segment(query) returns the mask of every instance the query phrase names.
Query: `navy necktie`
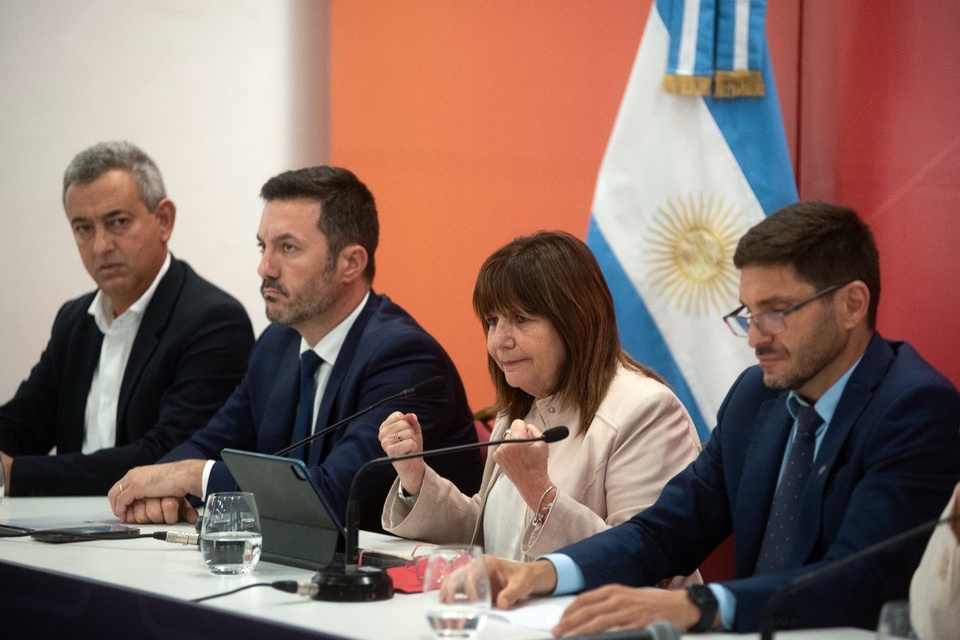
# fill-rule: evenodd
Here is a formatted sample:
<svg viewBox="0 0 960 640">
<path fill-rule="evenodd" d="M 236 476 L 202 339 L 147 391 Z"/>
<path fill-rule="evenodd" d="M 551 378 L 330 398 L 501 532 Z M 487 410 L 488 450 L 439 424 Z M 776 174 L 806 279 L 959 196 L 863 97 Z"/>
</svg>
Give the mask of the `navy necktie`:
<svg viewBox="0 0 960 640">
<path fill-rule="evenodd" d="M 797 420 L 797 432 L 773 501 L 755 571 L 757 575 L 774 572 L 785 567 L 792 551 L 798 523 L 798 517 L 802 497 L 813 462 L 817 429 L 823 421 L 812 406 L 799 405 Z"/>
<path fill-rule="evenodd" d="M 296 418 L 291 440 L 291 444 L 306 438 L 311 432 L 313 417 L 313 410 L 316 393 L 316 387 L 315 374 L 323 360 L 312 350 L 307 350 L 301 355 L 299 364 L 300 378 L 299 400 L 296 414 Z M 304 459 L 308 448 L 304 446 L 292 451 L 287 455 Z"/>
</svg>

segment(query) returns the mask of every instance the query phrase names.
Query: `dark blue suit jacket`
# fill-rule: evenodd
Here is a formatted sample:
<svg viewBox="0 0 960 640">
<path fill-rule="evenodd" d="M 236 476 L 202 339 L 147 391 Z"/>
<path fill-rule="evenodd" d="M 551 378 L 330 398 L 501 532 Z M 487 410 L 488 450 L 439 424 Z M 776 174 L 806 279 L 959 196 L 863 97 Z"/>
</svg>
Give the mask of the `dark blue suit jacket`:
<svg viewBox="0 0 960 640">
<path fill-rule="evenodd" d="M 461 379 L 444 349 L 408 314 L 385 296 L 372 294 L 345 339 L 322 398 L 316 422 L 317 431 L 391 395 L 440 374 L 447 382 L 446 390 L 431 397 L 414 397 L 387 403 L 311 443 L 308 464 L 316 482 L 337 516 L 343 521 L 349 487 L 358 468 L 369 459 L 385 455 L 378 440 L 379 425 L 392 411 L 415 412 L 422 424 L 425 450 L 476 441 L 476 433 Z M 194 458 L 218 459 L 221 449 L 232 448 L 271 454 L 290 445 L 299 393 L 298 371 L 300 334 L 290 327 L 271 324 L 260 336 L 251 354 L 247 373 L 228 401 L 206 426 L 165 457 L 164 461 Z M 381 531 L 380 516 L 387 491 L 396 473 L 388 464 L 365 475 L 359 491 L 361 527 Z M 477 492 L 483 467 L 477 451 L 434 458 L 430 465 L 468 494 Z M 235 490 L 236 483 L 224 464 L 216 462 L 207 487 L 208 492 Z"/>
<path fill-rule="evenodd" d="M 919 356 L 909 344 L 886 341 L 875 335 L 845 388 L 814 463 L 799 516 L 801 524 L 790 567 L 783 571 L 757 577 L 753 574 L 792 421 L 786 408 L 787 392 L 765 388 L 759 366 L 746 370 L 733 386 L 718 413 L 718 424 L 702 454 L 667 485 L 657 503 L 622 525 L 559 551 L 572 557 L 583 570 L 587 589 L 603 584 L 654 585 L 663 577 L 689 574 L 732 532 L 736 549 L 736 579 L 723 584 L 737 597 L 735 631 L 756 631 L 763 606 L 773 592 L 798 576 L 938 516 L 960 476 L 960 396 L 955 388 Z M 784 601 L 780 626 L 876 626 L 880 608 L 886 600 L 906 599 L 911 575 L 918 564 L 926 541 L 920 538 L 889 553 L 874 556 Z"/>
<path fill-rule="evenodd" d="M 102 495 L 132 467 L 151 464 L 209 421 L 241 379 L 254 338 L 249 319 L 240 302 L 196 274 L 187 263 L 173 259 L 146 309 L 122 378 L 117 414 L 116 446 L 85 455 L 80 452 L 83 444 L 86 402 L 95 369 L 98 365 L 103 335 L 87 311 L 95 295 L 95 291 L 64 304 L 58 313 L 48 345 L 37 364 L 11 400 L 0 408 L 0 450 L 14 457 L 11 482 L 12 495 Z M 56 445 L 58 456 L 46 455 Z"/>
</svg>

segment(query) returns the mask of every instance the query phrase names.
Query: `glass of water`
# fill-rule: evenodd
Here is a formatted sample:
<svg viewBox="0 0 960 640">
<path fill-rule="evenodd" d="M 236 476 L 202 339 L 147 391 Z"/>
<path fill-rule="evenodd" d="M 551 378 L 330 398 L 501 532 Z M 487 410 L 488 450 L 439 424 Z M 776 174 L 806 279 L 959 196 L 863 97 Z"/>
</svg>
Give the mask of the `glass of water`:
<svg viewBox="0 0 960 640">
<path fill-rule="evenodd" d="M 245 492 L 211 493 L 207 498 L 203 517 L 199 543 L 203 558 L 209 569 L 216 574 L 242 574 L 250 572 L 260 559 L 262 543 L 262 535 L 257 507 L 253 493 Z"/>
<path fill-rule="evenodd" d="M 909 605 L 908 601 L 891 601 L 884 604 L 881 610 L 876 637 L 879 640 L 908 639 L 915 640 L 917 636 L 912 627 L 910 619 Z"/>
<path fill-rule="evenodd" d="M 491 591 L 489 577 L 481 548 L 474 545 L 458 546 L 439 546 L 433 549 L 428 561 L 423 583 L 423 589 L 427 619 L 437 638 L 473 639 L 483 627 L 491 607 Z"/>
</svg>

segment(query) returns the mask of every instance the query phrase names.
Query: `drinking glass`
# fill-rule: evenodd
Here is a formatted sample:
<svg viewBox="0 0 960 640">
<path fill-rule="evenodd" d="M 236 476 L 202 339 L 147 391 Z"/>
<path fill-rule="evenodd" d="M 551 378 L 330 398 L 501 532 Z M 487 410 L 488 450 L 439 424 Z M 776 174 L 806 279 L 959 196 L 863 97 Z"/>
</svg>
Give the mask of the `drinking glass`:
<svg viewBox="0 0 960 640">
<path fill-rule="evenodd" d="M 253 493 L 245 492 L 211 493 L 207 498 L 201 529 L 199 546 L 204 560 L 210 570 L 216 574 L 242 574 L 250 572 L 260 559 L 262 543 L 262 535 L 257 507 Z"/>
<path fill-rule="evenodd" d="M 481 548 L 474 545 L 457 546 L 439 546 L 433 549 L 429 557 L 423 583 L 426 617 L 437 639 L 473 639 L 483 627 L 491 607 L 491 591 L 489 577 Z"/>
<path fill-rule="evenodd" d="M 908 601 L 892 601 L 884 604 L 881 610 L 876 636 L 877 640 L 912 639 L 916 640 L 917 636 L 912 627 L 910 619 L 909 605 Z"/>
</svg>

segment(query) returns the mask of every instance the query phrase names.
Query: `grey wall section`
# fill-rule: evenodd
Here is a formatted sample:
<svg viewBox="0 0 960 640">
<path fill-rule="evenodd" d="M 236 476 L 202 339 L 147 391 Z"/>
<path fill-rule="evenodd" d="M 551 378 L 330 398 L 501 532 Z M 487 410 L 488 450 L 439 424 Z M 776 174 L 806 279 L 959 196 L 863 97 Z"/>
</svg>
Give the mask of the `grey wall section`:
<svg viewBox="0 0 960 640">
<path fill-rule="evenodd" d="M 138 2 L 126 0 L 0 0 L 0 327 L 0 404 L 7 401 L 38 358 L 60 304 L 95 287 L 79 259 L 61 203 L 62 171 L 78 151 L 101 140 L 127 139 L 142 147 L 158 163 L 178 212 L 171 251 L 244 303 L 258 332 L 267 325 L 258 291 L 256 233 L 260 213 L 259 188 L 267 178 L 283 170 L 325 162 L 327 155 L 328 2 L 312 0 L 177 0 Z"/>
</svg>

